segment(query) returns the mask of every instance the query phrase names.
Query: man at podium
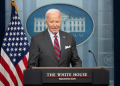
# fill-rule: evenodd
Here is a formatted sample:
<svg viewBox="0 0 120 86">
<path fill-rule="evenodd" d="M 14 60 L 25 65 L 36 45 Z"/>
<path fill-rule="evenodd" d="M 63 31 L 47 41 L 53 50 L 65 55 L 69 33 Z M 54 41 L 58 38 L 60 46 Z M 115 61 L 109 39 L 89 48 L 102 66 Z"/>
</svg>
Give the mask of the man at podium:
<svg viewBox="0 0 120 86">
<path fill-rule="evenodd" d="M 79 57 L 77 51 L 76 47 L 76 43 L 73 35 L 62 31 L 61 32 L 60 28 L 62 21 L 62 19 L 60 11 L 56 9 L 50 9 L 46 12 L 45 19 L 46 25 L 49 27 L 46 30 L 35 35 L 31 38 L 30 51 L 28 63 L 28 68 L 37 66 L 40 67 L 69 67 L 71 62 L 72 67 L 82 67 L 82 62 Z"/>
</svg>

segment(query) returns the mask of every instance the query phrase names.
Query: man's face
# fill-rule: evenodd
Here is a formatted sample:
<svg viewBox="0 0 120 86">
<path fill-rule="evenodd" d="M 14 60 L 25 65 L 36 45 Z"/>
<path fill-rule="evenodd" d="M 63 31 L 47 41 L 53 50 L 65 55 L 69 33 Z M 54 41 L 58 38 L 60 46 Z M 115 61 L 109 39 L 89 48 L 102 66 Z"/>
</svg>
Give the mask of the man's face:
<svg viewBox="0 0 120 86">
<path fill-rule="evenodd" d="M 45 21 L 46 21 L 46 24 L 51 32 L 54 34 L 58 34 L 56 33 L 60 30 L 61 22 L 62 24 L 61 16 L 59 12 L 55 12 L 57 13 L 52 14 L 54 13 L 48 13 L 47 18 Z"/>
</svg>

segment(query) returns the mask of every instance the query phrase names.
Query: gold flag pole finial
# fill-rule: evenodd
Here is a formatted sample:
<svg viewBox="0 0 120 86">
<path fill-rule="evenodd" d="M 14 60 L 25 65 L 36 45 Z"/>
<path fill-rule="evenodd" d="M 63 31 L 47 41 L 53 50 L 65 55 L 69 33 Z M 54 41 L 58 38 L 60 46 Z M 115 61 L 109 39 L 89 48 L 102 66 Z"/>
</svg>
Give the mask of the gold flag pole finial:
<svg viewBox="0 0 120 86">
<path fill-rule="evenodd" d="M 12 0 L 11 5 L 15 7 L 15 9 L 17 12 L 18 14 L 18 10 L 16 5 L 14 1 L 15 0 Z"/>
</svg>

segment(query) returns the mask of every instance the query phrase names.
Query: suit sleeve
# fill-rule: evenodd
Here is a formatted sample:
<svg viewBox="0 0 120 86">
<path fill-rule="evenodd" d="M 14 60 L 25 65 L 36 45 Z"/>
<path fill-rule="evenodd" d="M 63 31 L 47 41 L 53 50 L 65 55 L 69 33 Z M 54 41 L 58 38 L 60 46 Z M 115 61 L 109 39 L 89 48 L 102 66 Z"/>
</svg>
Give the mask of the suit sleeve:
<svg viewBox="0 0 120 86">
<path fill-rule="evenodd" d="M 34 39 L 34 37 L 31 38 L 30 48 L 29 55 L 28 64 L 27 68 L 34 67 L 36 66 L 38 61 L 38 57 L 39 49 L 37 41 Z"/>
<path fill-rule="evenodd" d="M 82 67 L 82 62 L 79 57 L 78 54 L 76 47 L 76 42 L 73 35 L 72 36 L 72 47 L 71 45 L 72 51 L 72 62 L 71 60 L 72 67 Z"/>
</svg>

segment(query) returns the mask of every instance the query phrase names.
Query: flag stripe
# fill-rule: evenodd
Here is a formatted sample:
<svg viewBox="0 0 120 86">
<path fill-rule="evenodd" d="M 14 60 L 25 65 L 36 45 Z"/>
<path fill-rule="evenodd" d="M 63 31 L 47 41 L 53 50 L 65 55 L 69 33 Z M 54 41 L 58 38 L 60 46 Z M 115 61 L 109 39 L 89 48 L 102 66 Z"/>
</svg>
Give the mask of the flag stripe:
<svg viewBox="0 0 120 86">
<path fill-rule="evenodd" d="M 25 66 L 23 65 L 23 61 L 22 60 L 18 63 L 20 70 L 21 68 L 22 74 L 24 69 L 25 71 Z"/>
<path fill-rule="evenodd" d="M 19 77 L 18 78 L 18 74 L 15 68 L 11 62 L 9 58 L 6 54 L 2 48 L 1 49 L 1 56 L 5 58 L 3 58 L 6 62 L 7 63 L 8 63 L 10 68 L 17 80 L 18 84 L 18 86 L 22 86 L 22 84 Z"/>
<path fill-rule="evenodd" d="M 22 60 L 25 67 L 26 69 L 28 64 L 27 58 L 26 55 Z"/>
<path fill-rule="evenodd" d="M 9 82 L 8 82 L 4 76 L 0 73 L 0 86 L 10 86 Z M 7 82 L 4 84 L 2 83 Z"/>
<path fill-rule="evenodd" d="M 8 86 L 15 86 L 9 75 L 9 73 L 7 73 L 7 71 L 4 68 L 3 66 L 0 64 L 0 67 L 3 70 L 1 71 L 1 75 L 4 75 L 4 77 L 3 78 L 5 79 L 3 81 L 7 81 L 8 82 L 9 81 L 9 85 Z M 1 77 L 0 77 L 1 78 Z M 7 85 L 6 86 L 7 86 Z"/>
<path fill-rule="evenodd" d="M 29 51 L 26 55 L 27 60 L 28 62 L 29 55 Z"/>
<path fill-rule="evenodd" d="M 17 72 L 21 82 L 23 83 L 23 74 L 18 64 L 17 64 L 15 68 Z M 23 86 L 22 84 L 21 86 Z"/>
<path fill-rule="evenodd" d="M 16 78 L 13 73 L 9 67 L 9 66 L 4 60 L 2 56 L 1 57 L 1 65 L 4 66 L 5 70 L 10 74 L 10 78 L 11 78 L 15 86 L 19 86 L 16 84 L 18 84 Z"/>
<path fill-rule="evenodd" d="M 0 86 L 6 86 L 2 83 L 4 82 L 1 82 L 3 80 L 0 79 Z M 0 74 L 0 76 L 1 76 L 1 75 Z M 3 79 L 3 78 L 2 77 L 2 79 Z M 7 83 L 7 82 L 6 81 L 6 83 Z"/>
</svg>

